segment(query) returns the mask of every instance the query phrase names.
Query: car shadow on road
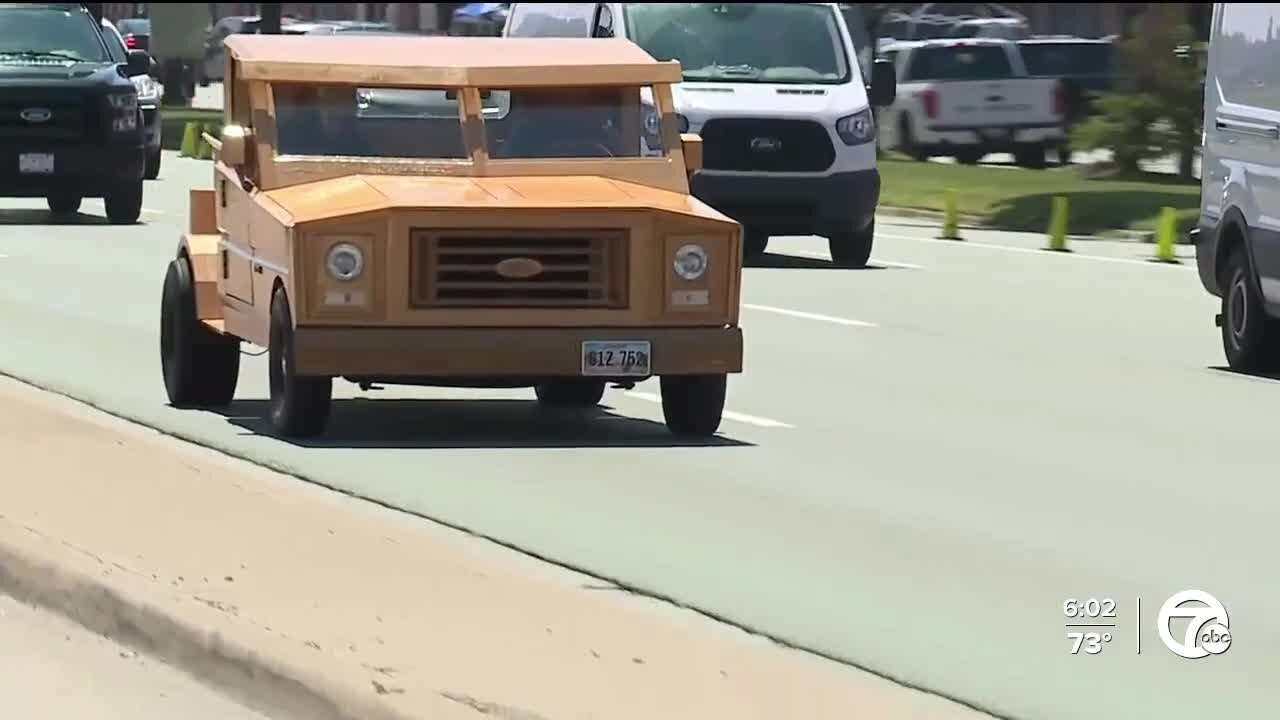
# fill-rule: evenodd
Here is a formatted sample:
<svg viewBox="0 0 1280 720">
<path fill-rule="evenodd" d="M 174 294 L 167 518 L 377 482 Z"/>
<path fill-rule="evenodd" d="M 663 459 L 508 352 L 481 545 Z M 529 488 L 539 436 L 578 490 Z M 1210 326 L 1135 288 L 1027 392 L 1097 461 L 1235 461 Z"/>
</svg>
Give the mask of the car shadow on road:
<svg viewBox="0 0 1280 720">
<path fill-rule="evenodd" d="M 767 252 L 745 265 L 750 268 L 775 269 L 841 270 L 846 271 L 867 271 L 888 269 L 884 266 L 878 265 L 873 262 L 862 268 L 847 268 L 839 266 L 828 260 Z"/>
<path fill-rule="evenodd" d="M 1227 375 L 1231 375 L 1258 380 L 1280 383 L 1280 372 L 1267 373 L 1253 372 L 1238 370 L 1225 366 L 1208 366 L 1210 370 Z"/>
<path fill-rule="evenodd" d="M 287 443 L 310 448 L 384 449 L 650 448 L 681 447 L 753 447 L 750 443 L 719 435 L 710 438 L 686 439 L 673 437 L 664 424 L 617 414 L 607 404 L 588 410 L 555 410 L 543 408 L 535 400 L 475 399 L 422 399 L 334 398 L 327 430 L 319 438 L 286 438 L 277 434 L 267 420 L 268 404 L 267 400 L 235 400 L 229 407 L 212 410 L 232 424 L 252 434 L 273 437 Z"/>
<path fill-rule="evenodd" d="M 0 209 L 0 226 L 104 226 L 110 224 L 105 215 L 92 214 L 83 212 L 79 212 L 63 215 L 55 215 L 47 210 L 35 208 Z M 137 225 L 143 224 L 140 219 Z"/>
</svg>

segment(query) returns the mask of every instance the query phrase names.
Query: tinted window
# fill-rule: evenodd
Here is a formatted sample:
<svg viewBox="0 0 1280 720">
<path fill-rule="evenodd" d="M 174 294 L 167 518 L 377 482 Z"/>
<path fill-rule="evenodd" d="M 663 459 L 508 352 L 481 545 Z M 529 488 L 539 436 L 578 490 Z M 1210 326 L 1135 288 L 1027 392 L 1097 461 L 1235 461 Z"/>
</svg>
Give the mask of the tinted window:
<svg viewBox="0 0 1280 720">
<path fill-rule="evenodd" d="M 1093 75 L 1108 74 L 1111 69 L 1111 46 L 1103 43 L 1025 43 L 1019 47 L 1029 74 L 1040 76 Z"/>
<path fill-rule="evenodd" d="M 466 157 L 461 122 L 454 103 L 443 90 L 384 88 L 362 88 L 358 91 L 348 86 L 274 84 L 273 93 L 277 114 L 277 153 L 283 155 L 301 155 L 435 159 L 461 159 Z"/>
<path fill-rule="evenodd" d="M 127 50 L 122 39 L 117 31 L 109 26 L 104 25 L 102 29 L 103 37 L 107 42 L 113 61 L 124 64 L 127 60 Z"/>
<path fill-rule="evenodd" d="M 34 52 L 63 56 L 69 59 L 98 62 L 110 60 L 100 29 L 88 14 L 78 9 L 66 10 L 47 7 L 6 6 L 0 13 L 0 59 L 12 63 L 12 53 Z"/>
<path fill-rule="evenodd" d="M 602 3 L 599 8 L 594 34 L 595 37 L 608 38 L 614 37 L 614 23 L 611 10 L 608 5 Z"/>
<path fill-rule="evenodd" d="M 1274 79 L 1276 65 L 1280 58 L 1280 7 L 1273 3 L 1223 3 L 1219 31 L 1212 41 L 1215 54 L 1215 72 L 1227 101 L 1280 111 L 1280 89 Z"/>
<path fill-rule="evenodd" d="M 850 65 L 832 6 L 819 4 L 748 3 L 627 3 L 625 7 L 627 36 L 659 60 L 679 60 L 686 80 L 709 82 L 749 82 L 842 83 L 850 80 Z"/>
<path fill-rule="evenodd" d="M 659 120 L 644 100 L 644 94 L 652 95 L 652 88 L 626 87 L 599 87 L 555 88 L 492 89 L 491 97 L 501 102 L 487 102 L 484 119 L 487 150 L 493 159 L 660 157 L 665 154 Z"/>
<path fill-rule="evenodd" d="M 908 75 L 911 81 L 956 80 L 979 80 L 1002 79 L 1010 77 L 1012 71 L 1006 51 L 1002 46 L 976 46 L 958 47 L 927 47 L 916 49 Z"/>
</svg>

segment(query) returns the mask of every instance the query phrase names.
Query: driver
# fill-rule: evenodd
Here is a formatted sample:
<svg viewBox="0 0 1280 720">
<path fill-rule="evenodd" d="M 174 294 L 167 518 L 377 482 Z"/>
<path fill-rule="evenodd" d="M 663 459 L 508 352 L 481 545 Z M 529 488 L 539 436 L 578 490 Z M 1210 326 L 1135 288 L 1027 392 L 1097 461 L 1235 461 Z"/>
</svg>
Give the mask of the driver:
<svg viewBox="0 0 1280 720">
<path fill-rule="evenodd" d="M 592 93 L 591 89 L 576 90 L 558 89 L 546 94 L 536 91 L 513 93 L 512 107 L 520 106 L 518 128 L 514 128 L 507 155 L 511 157 L 610 157 L 622 154 L 620 118 L 617 106 Z"/>
</svg>

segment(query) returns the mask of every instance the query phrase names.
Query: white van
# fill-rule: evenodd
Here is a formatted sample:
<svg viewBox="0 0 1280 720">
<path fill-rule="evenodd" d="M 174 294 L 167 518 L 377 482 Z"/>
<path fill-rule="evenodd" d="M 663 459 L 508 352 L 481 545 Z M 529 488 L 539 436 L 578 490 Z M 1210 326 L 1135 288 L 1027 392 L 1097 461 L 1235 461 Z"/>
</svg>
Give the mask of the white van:
<svg viewBox="0 0 1280 720">
<path fill-rule="evenodd" d="M 747 258 L 764 253 L 770 235 L 817 235 L 827 237 L 833 262 L 846 267 L 865 267 L 871 252 L 880 187 L 872 106 L 892 104 L 896 85 L 892 64 L 876 62 L 868 73 L 863 67 L 873 50 L 856 44 L 847 22 L 862 23 L 857 4 L 813 3 L 514 3 L 503 31 L 506 37 L 625 37 L 659 60 L 679 60 L 685 81 L 673 90 L 682 130 L 702 135 L 704 167 L 693 176 L 691 191 L 696 197 L 744 224 Z M 852 31 L 865 38 L 862 26 Z"/>
<path fill-rule="evenodd" d="M 1214 3 L 1205 85 L 1201 209 L 1197 227 L 1192 231 L 1200 280 L 1206 291 L 1222 299 L 1217 319 L 1229 367 L 1243 371 L 1262 372 L 1280 370 L 1280 70 L 1273 61 L 1280 50 L 1280 3 Z"/>
</svg>

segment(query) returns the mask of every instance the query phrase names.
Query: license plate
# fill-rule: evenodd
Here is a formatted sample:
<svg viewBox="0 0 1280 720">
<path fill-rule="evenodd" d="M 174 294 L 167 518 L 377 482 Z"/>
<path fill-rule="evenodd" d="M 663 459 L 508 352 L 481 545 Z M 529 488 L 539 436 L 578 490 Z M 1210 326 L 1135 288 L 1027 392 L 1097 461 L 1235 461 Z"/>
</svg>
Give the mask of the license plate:
<svg viewBox="0 0 1280 720">
<path fill-rule="evenodd" d="M 649 376 L 650 372 L 651 347 L 649 341 L 587 341 L 582 343 L 581 371 L 583 375 L 616 377 L 621 376 Z"/>
<path fill-rule="evenodd" d="M 21 153 L 19 156 L 19 172 L 29 174 L 50 174 L 54 172 L 54 153 Z"/>
</svg>

